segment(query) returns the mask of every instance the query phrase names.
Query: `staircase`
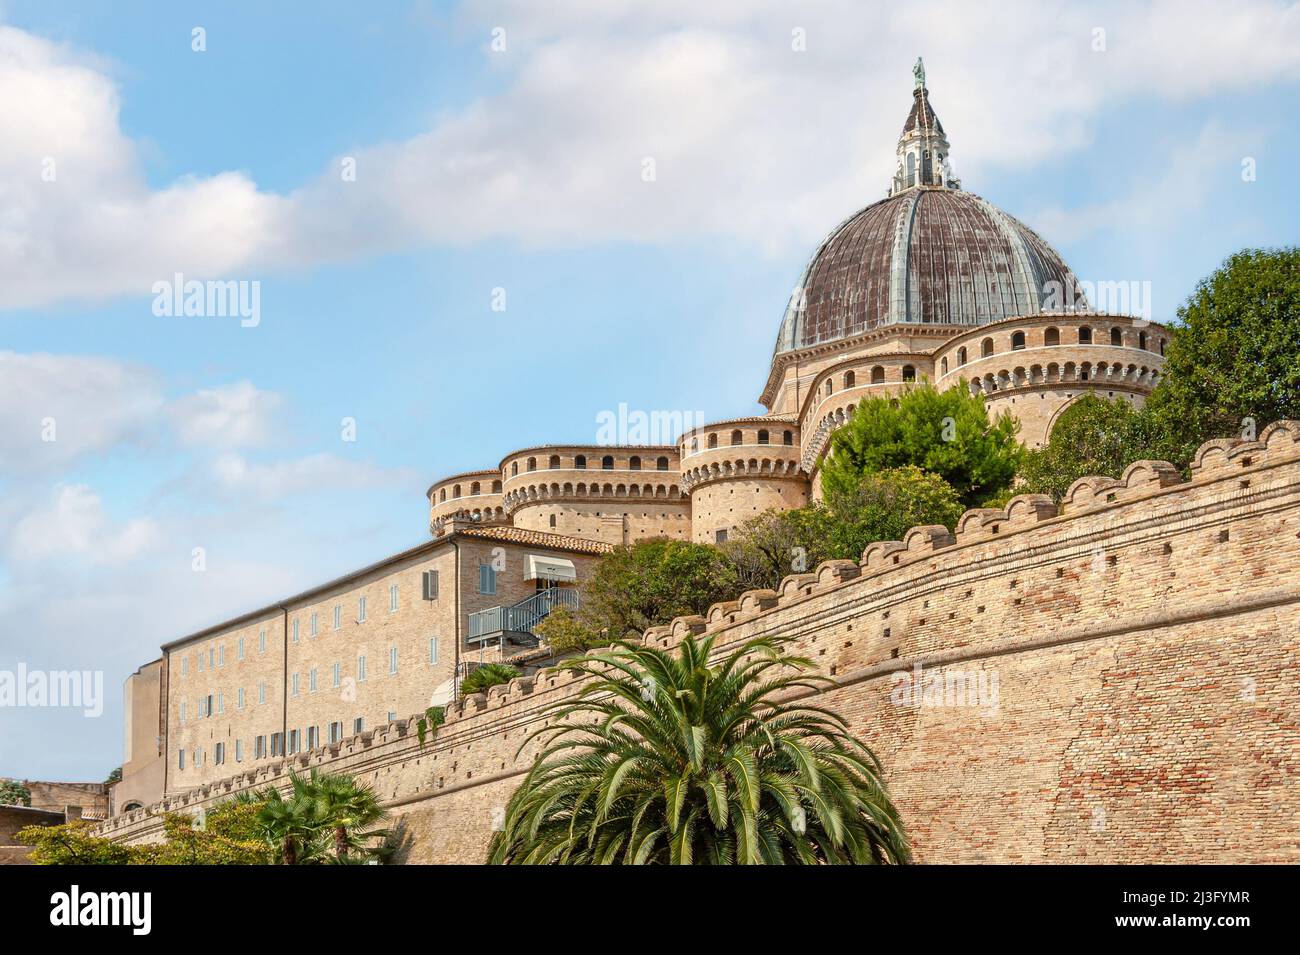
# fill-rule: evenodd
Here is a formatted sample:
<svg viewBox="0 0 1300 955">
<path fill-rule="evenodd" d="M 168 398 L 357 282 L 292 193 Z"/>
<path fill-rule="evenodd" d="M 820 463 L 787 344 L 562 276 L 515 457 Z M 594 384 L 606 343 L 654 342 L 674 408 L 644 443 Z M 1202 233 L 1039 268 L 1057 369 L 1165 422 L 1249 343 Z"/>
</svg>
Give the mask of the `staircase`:
<svg viewBox="0 0 1300 955">
<path fill-rule="evenodd" d="M 574 588 L 550 587 L 510 606 L 499 606 L 469 614 L 468 642 L 481 644 L 498 641 L 534 647 L 540 642 L 534 633 L 535 626 L 555 608 L 564 607 L 573 610 L 578 606 L 578 591 Z"/>
</svg>

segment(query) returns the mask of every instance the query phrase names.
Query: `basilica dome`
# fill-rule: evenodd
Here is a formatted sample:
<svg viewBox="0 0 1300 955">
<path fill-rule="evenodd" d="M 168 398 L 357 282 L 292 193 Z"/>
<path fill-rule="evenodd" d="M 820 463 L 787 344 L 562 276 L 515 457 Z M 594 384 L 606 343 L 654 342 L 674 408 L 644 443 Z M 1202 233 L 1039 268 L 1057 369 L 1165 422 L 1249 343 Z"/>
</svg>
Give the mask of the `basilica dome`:
<svg viewBox="0 0 1300 955">
<path fill-rule="evenodd" d="M 921 71 L 910 111 L 898 147 L 898 167 L 889 197 L 863 208 L 833 230 L 816 251 L 791 296 L 776 345 L 777 354 L 854 336 L 885 325 L 908 323 L 971 326 L 1039 312 L 1052 300 L 1060 305 L 1062 292 L 1078 295 L 1076 278 L 1055 250 L 1032 229 L 979 196 L 961 190 L 948 162 L 948 141 L 929 103 Z"/>
</svg>

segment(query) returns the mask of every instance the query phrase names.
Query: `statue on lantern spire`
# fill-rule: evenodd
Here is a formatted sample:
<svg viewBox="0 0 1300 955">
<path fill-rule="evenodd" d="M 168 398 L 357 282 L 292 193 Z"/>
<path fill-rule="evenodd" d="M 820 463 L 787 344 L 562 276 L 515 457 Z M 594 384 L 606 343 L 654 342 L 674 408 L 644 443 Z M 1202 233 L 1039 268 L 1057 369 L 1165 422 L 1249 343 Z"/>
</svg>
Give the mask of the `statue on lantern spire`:
<svg viewBox="0 0 1300 955">
<path fill-rule="evenodd" d="M 923 89 L 925 86 L 925 71 L 922 58 L 918 56 L 918 58 L 913 68 L 913 71 L 916 89 Z"/>
</svg>

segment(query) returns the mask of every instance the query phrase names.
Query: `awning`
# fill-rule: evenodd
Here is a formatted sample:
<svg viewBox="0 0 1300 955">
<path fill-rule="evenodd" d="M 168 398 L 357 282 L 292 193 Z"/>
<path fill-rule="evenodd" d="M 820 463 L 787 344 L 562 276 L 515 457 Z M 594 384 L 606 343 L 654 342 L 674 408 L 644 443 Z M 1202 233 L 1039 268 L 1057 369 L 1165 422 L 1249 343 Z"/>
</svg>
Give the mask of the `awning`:
<svg viewBox="0 0 1300 955">
<path fill-rule="evenodd" d="M 527 571 L 524 580 L 544 579 L 554 581 L 576 581 L 576 570 L 572 561 L 563 558 L 533 555 L 527 555 Z"/>
</svg>

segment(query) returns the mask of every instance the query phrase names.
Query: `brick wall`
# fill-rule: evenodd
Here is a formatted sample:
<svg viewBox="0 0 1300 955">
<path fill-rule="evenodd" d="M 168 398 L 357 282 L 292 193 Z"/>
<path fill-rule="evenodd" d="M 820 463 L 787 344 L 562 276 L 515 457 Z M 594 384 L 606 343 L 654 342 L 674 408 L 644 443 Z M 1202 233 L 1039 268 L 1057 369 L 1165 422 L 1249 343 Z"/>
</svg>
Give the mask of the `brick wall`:
<svg viewBox="0 0 1300 955">
<path fill-rule="evenodd" d="M 1045 498 L 1022 495 L 1002 510 L 967 511 L 953 536 L 941 528 L 915 528 L 900 542 L 873 544 L 859 563 L 838 561 L 784 581 L 779 592 L 757 592 L 646 634 L 646 641 L 669 647 L 690 631 L 714 634 L 719 651 L 763 632 L 787 636 L 840 684 L 818 701 L 844 714 L 857 734 L 877 750 L 921 862 L 1300 862 L 1300 758 L 1294 729 L 1300 674 L 1300 422 L 1270 426 L 1257 442 L 1216 441 L 1203 446 L 1187 484 L 1166 464 L 1139 461 L 1120 480 L 1085 478 L 1075 484 L 1059 509 Z M 423 751 L 401 721 L 295 761 L 347 771 L 376 786 L 406 836 L 409 861 L 478 862 L 497 815 L 530 762 L 531 750 L 514 754 L 544 705 L 573 693 L 576 677 L 551 671 L 466 699 Z M 280 764 L 171 801 L 171 809 L 193 808 L 249 785 L 283 784 L 288 766 Z M 129 842 L 157 838 L 158 823 L 141 811 L 113 821 L 104 831 Z M 932 676 L 959 692 L 926 693 Z M 985 693 L 959 696 L 973 685 Z"/>
</svg>

